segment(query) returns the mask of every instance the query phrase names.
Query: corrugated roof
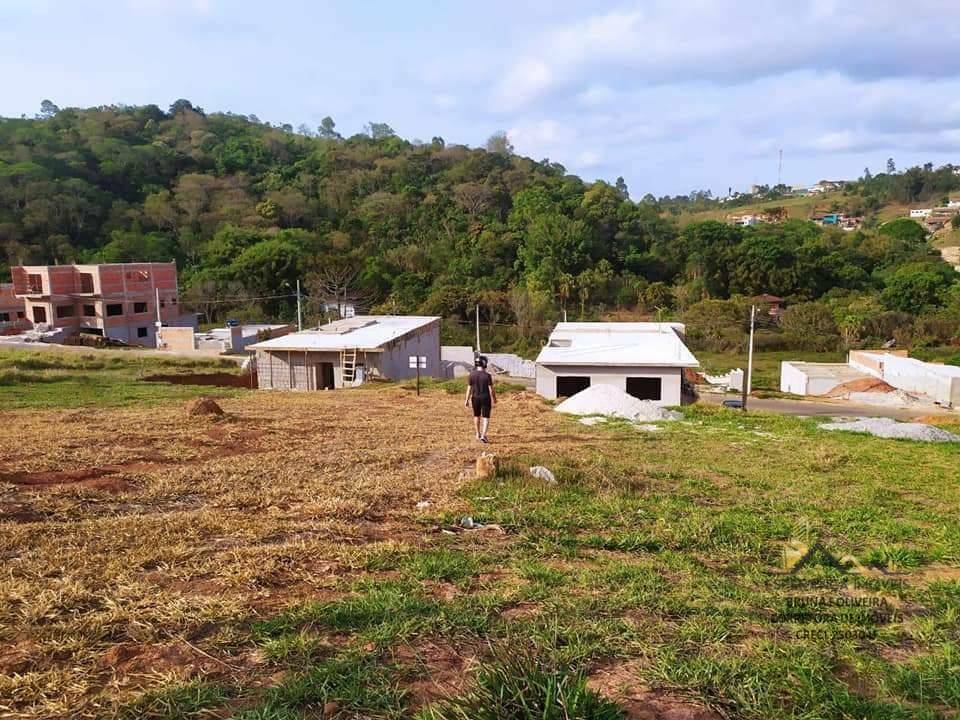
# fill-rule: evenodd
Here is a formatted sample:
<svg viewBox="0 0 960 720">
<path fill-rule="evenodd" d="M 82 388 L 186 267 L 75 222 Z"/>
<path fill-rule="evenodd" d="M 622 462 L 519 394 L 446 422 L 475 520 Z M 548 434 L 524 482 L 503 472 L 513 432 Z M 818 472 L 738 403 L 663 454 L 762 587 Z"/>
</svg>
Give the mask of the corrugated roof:
<svg viewBox="0 0 960 720">
<path fill-rule="evenodd" d="M 683 342 L 680 336 L 685 327 L 679 323 L 644 323 L 590 322 L 584 323 L 559 323 L 551 334 L 547 345 L 541 351 L 535 362 L 547 365 L 579 365 L 694 367 L 700 364 Z"/>
<path fill-rule="evenodd" d="M 364 351 L 377 351 L 388 343 L 441 319 L 437 317 L 416 316 L 358 316 L 332 322 L 317 329 L 298 332 L 251 345 L 247 349 L 271 351 L 281 350 L 302 351 L 337 351 L 355 348 Z"/>
</svg>

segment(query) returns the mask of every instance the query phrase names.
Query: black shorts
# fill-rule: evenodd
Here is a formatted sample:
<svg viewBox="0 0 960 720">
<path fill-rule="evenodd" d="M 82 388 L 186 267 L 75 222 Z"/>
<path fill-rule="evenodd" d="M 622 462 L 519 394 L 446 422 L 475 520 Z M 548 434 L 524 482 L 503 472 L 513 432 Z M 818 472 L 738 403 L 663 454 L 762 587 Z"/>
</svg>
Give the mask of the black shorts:
<svg viewBox="0 0 960 720">
<path fill-rule="evenodd" d="M 475 397 L 471 399 L 474 417 L 490 418 L 492 406 L 492 402 L 490 397 L 484 398 L 477 398 Z"/>
</svg>

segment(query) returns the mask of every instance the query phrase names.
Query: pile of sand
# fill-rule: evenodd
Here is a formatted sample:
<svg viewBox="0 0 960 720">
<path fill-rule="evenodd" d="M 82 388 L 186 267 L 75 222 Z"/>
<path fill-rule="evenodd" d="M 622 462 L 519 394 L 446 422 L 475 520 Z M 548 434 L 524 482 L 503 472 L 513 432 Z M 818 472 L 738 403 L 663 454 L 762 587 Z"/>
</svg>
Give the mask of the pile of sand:
<svg viewBox="0 0 960 720">
<path fill-rule="evenodd" d="M 202 397 L 188 405 L 188 413 L 191 415 L 216 415 L 221 416 L 225 413 L 220 406 L 212 399 L 208 397 Z"/>
<path fill-rule="evenodd" d="M 555 410 L 562 413 L 582 416 L 597 415 L 616 417 L 632 421 L 646 422 L 678 419 L 682 417 L 681 413 L 664 409 L 647 400 L 640 400 L 631 396 L 613 385 L 597 384 L 577 393 L 558 405 Z"/>
<path fill-rule="evenodd" d="M 866 377 L 846 382 L 840 384 L 831 389 L 824 397 L 841 397 L 853 393 L 889 393 L 896 389 L 884 381 L 880 379 L 872 377 Z"/>
<path fill-rule="evenodd" d="M 865 433 L 884 438 L 907 439 L 928 442 L 960 442 L 960 436 L 954 434 L 933 426 L 920 423 L 914 423 L 898 422 L 890 418 L 868 418 L 862 417 L 852 421 L 841 421 L 824 424 L 819 427 L 826 430 L 838 430 Z"/>
</svg>

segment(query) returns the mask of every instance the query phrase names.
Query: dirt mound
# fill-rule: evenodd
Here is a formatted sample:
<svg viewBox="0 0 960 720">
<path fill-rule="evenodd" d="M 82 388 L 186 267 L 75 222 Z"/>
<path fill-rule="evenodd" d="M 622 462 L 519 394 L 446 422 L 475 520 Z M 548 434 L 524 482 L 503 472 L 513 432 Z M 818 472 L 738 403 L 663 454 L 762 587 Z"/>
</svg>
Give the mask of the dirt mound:
<svg viewBox="0 0 960 720">
<path fill-rule="evenodd" d="M 204 415 L 213 415 L 220 416 L 224 415 L 224 411 L 212 398 L 206 397 L 201 397 L 188 405 L 188 413 L 193 416 Z"/>
<path fill-rule="evenodd" d="M 877 378 L 867 377 L 841 383 L 825 394 L 825 397 L 841 397 L 849 393 L 862 392 L 889 393 L 896 389 L 884 381 Z"/>
<path fill-rule="evenodd" d="M 185 644 L 177 642 L 165 644 L 148 644 L 122 643 L 112 646 L 102 657 L 101 664 L 113 671 L 115 675 L 122 676 L 146 675 L 156 673 L 172 673 L 182 677 L 188 677 L 213 668 L 213 662 Z"/>
</svg>

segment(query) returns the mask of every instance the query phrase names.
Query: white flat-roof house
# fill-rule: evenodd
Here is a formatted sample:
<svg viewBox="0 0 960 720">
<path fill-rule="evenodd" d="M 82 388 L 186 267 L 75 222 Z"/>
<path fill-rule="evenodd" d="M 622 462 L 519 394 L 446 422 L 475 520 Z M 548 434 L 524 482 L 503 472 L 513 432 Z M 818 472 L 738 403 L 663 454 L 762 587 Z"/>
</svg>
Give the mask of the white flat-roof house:
<svg viewBox="0 0 960 720">
<path fill-rule="evenodd" d="M 650 400 L 660 406 L 681 405 L 683 368 L 698 367 L 698 361 L 683 342 L 684 326 L 678 323 L 632 322 L 569 322 L 558 324 L 536 360 L 536 385 L 538 394 L 546 398 L 568 397 L 594 384 L 611 384 L 637 398 Z"/>
<path fill-rule="evenodd" d="M 258 385 L 261 389 L 316 390 L 340 388 L 359 384 L 369 377 L 399 380 L 417 376 L 417 367 L 410 367 L 410 356 L 426 357 L 426 367 L 420 370 L 421 376 L 442 376 L 440 350 L 440 318 L 419 316 L 356 316 L 335 321 L 315 329 L 298 332 L 251 345 L 246 348 L 255 352 L 257 360 Z"/>
</svg>

